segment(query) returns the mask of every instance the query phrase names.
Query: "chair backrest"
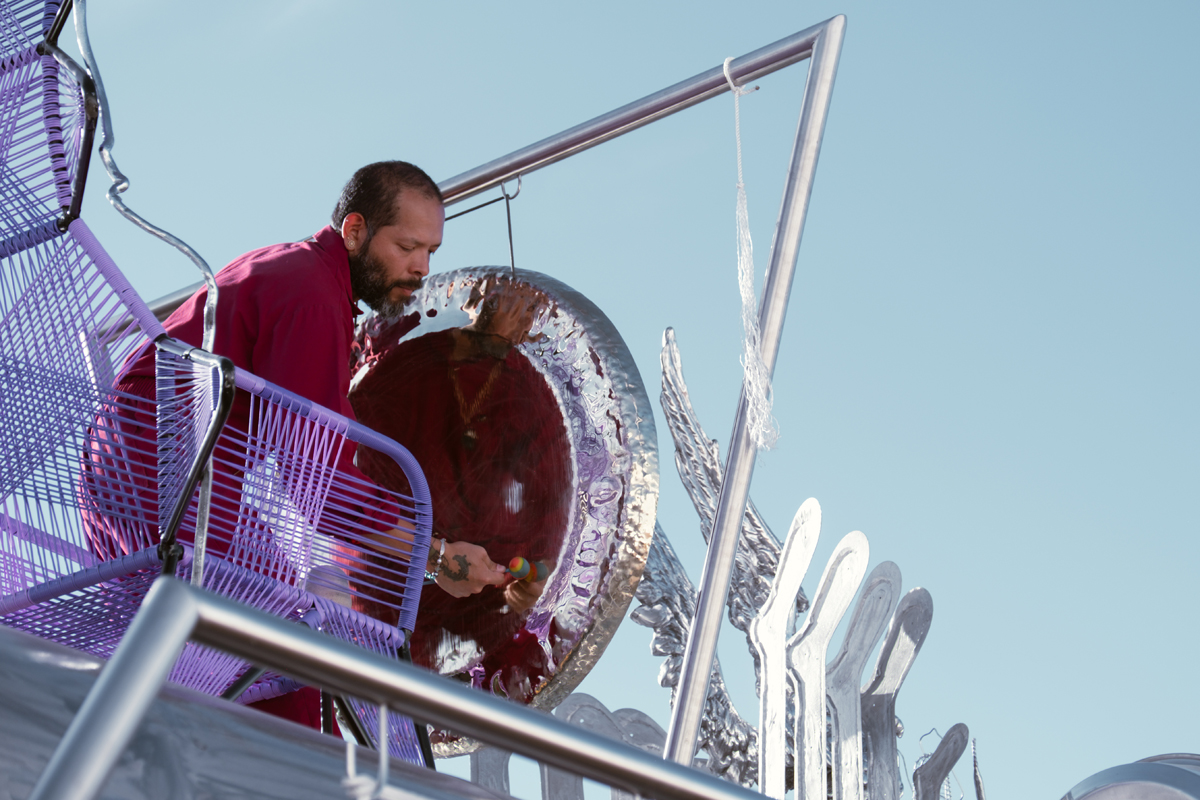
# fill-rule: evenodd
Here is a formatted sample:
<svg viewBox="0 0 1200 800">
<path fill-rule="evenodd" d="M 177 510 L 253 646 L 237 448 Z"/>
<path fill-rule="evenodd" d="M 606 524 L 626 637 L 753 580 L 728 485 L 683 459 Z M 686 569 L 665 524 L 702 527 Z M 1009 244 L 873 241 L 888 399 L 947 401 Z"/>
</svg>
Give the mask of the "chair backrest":
<svg viewBox="0 0 1200 800">
<path fill-rule="evenodd" d="M 431 495 L 419 466 L 407 449 L 351 420 L 238 369 L 235 380 L 239 391 L 249 397 L 249 431 L 226 426 L 214 450 L 214 487 L 206 548 L 234 566 L 247 568 L 287 584 L 305 586 L 316 596 L 339 597 L 341 602 L 408 631 L 414 627 L 432 526 Z M 344 469 L 351 453 L 360 446 L 371 448 L 395 460 L 408 478 L 409 492 L 391 492 Z M 406 531 L 406 552 L 383 554 L 369 539 L 389 529 Z M 194 507 L 184 519 L 180 537 L 188 540 L 195 516 Z"/>
<path fill-rule="evenodd" d="M 143 341 L 163 338 L 166 333 L 78 216 L 96 120 L 96 98 L 91 78 L 54 43 L 69 11 L 56 0 L 16 0 L 0 4 L 0 371 L 0 598 L 0 608 L 24 608 L 57 589 L 69 576 L 119 555 L 130 555 L 158 543 L 161 523 L 191 490 L 188 481 L 198 460 L 196 428 L 211 427 L 213 378 L 189 363 L 175 365 L 178 377 L 165 392 L 173 401 L 165 439 L 156 428 L 151 402 L 149 424 L 140 430 L 125 430 L 112 422 L 136 414 L 146 402 L 113 388 L 117 369 Z M 110 645 L 98 624 L 91 647 L 65 632 L 61 637 L 100 654 Z M 53 612 L 47 611 L 33 629 L 51 632 Z M 149 463 L 128 454 L 149 452 Z"/>
<path fill-rule="evenodd" d="M 80 220 L 74 221 L 69 232 L 0 259 L 0 282 L 5 290 L 0 313 L 0 363 L 5 371 L 0 407 L 0 532 L 7 540 L 3 558 L 15 560 L 0 578 L 0 592 L 12 593 L 116 554 L 96 547 L 89 520 L 99 517 L 126 554 L 158 543 L 158 476 L 137 474 L 138 464 L 123 455 L 130 446 L 154 453 L 157 447 L 154 424 L 140 434 L 117 430 L 109 422 L 144 401 L 114 390 L 111 364 L 119 364 L 148 337 L 158 337 L 164 332 Z M 99 473 L 92 468 L 95 456 L 105 449 L 112 456 Z M 41 537 L 40 553 L 28 550 L 33 530 Z M 127 432 L 142 442 L 122 441 Z"/>
<path fill-rule="evenodd" d="M 61 234 L 69 220 L 78 213 L 96 119 L 95 99 L 87 75 L 46 38 L 60 10 L 60 0 L 21 0 L 0 5 L 0 256 L 6 256 Z"/>
</svg>

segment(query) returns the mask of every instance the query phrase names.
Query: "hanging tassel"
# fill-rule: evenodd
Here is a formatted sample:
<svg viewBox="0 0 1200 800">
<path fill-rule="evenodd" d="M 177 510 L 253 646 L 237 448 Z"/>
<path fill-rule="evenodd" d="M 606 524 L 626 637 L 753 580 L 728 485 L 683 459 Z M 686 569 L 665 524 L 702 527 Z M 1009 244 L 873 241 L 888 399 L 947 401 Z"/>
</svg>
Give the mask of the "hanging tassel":
<svg viewBox="0 0 1200 800">
<path fill-rule="evenodd" d="M 729 68 L 732 58 L 727 58 L 722 68 L 734 98 L 737 169 L 738 174 L 736 219 L 737 229 L 738 280 L 741 299 L 743 330 L 743 352 L 741 360 L 744 370 L 744 383 L 747 400 L 747 430 L 758 449 L 772 449 L 779 439 L 778 425 L 772 414 L 772 394 L 770 374 L 762 358 L 754 276 L 753 250 L 748 217 L 748 206 L 743 176 L 740 131 L 740 96 L 758 90 L 739 87 L 733 81 Z"/>
</svg>

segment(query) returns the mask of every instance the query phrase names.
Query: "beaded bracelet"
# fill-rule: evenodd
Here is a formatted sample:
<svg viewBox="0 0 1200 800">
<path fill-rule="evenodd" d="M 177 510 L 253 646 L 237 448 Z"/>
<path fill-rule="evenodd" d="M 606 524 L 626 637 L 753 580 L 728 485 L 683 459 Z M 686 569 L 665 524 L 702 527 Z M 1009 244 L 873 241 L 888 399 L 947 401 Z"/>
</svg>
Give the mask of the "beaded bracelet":
<svg viewBox="0 0 1200 800">
<path fill-rule="evenodd" d="M 447 542 L 443 536 L 441 542 L 435 569 L 431 572 L 426 569 L 425 576 L 425 583 L 435 583 L 440 573 Z"/>
</svg>

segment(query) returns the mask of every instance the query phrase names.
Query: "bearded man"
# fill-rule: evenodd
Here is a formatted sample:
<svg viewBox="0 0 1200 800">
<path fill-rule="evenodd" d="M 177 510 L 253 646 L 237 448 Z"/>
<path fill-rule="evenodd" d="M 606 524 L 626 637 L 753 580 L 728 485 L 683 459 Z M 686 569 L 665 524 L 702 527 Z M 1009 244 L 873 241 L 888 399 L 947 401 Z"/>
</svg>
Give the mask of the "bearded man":
<svg viewBox="0 0 1200 800">
<path fill-rule="evenodd" d="M 354 413 L 348 401 L 352 344 L 359 300 L 385 316 L 399 313 L 429 271 L 430 258 L 441 244 L 444 219 L 442 195 L 431 177 L 414 165 L 399 161 L 373 163 L 358 170 L 342 190 L 330 225 L 303 241 L 257 249 L 231 262 L 215 276 L 219 290 L 213 352 L 229 358 L 238 367 L 354 420 Z M 154 349 L 148 345 L 121 373 L 116 389 L 148 399 L 137 418 L 118 421 L 126 439 L 154 443 Z M 441 557 L 465 560 L 467 573 L 443 571 L 438 585 L 455 596 L 465 596 L 505 582 L 506 570 L 492 562 L 483 548 L 465 542 L 447 546 Z M 201 345 L 206 289 L 202 288 L 163 322 L 168 334 L 195 347 Z M 255 705 L 319 729 L 320 721 L 314 690 L 305 690 Z M 123 546 L 105 528 L 103 513 L 88 528 L 93 550 L 104 559 L 122 554 Z M 239 393 L 226 424 L 246 431 L 250 426 L 250 399 Z M 146 461 L 145 509 L 153 509 L 154 454 L 133 453 L 133 459 Z M 214 474 L 214 495 L 240 493 L 238 475 Z M 386 553 L 396 523 L 393 516 L 390 525 L 379 518 L 377 545 Z M 337 469 L 365 481 L 353 462 L 353 448 L 345 448 Z M 208 552 L 219 557 L 228 544 L 209 538 Z M 180 529 L 180 540 L 190 541 L 191 531 Z"/>
</svg>

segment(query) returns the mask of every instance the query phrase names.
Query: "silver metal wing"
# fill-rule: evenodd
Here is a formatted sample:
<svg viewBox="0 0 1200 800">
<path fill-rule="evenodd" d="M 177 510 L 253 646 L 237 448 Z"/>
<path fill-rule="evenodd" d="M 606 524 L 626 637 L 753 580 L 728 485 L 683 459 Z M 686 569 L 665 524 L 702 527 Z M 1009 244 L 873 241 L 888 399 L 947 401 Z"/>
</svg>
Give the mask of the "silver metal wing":
<svg viewBox="0 0 1200 800">
<path fill-rule="evenodd" d="M 710 535 L 723 475 L 718 443 L 707 436 L 692 407 L 683 375 L 681 360 L 673 329 L 668 327 L 664 333 L 661 361 L 663 376 L 661 403 L 675 447 L 675 463 L 682 482 L 701 519 L 701 530 L 707 542 Z M 755 657 L 756 677 L 759 670 L 756 653 L 748 634 L 749 623 L 758 613 L 769 593 L 775 576 L 781 545 L 760 515 L 752 501 L 748 500 L 728 600 L 729 618 L 734 627 L 746 633 L 751 652 Z M 809 603 L 802 589 L 797 599 L 797 615 L 807 610 Z"/>
<path fill-rule="evenodd" d="M 695 589 L 661 527 L 657 524 L 646 565 L 635 595 L 640 605 L 631 615 L 632 621 L 653 629 L 651 650 L 654 655 L 665 657 L 659 676 L 659 684 L 671 689 L 673 704 L 688 634 L 695 611 Z M 740 717 L 733 705 L 725 686 L 718 661 L 714 666 L 697 746 L 706 751 L 710 758 L 709 771 L 743 785 L 757 783 L 758 738 L 756 729 Z"/>
</svg>

